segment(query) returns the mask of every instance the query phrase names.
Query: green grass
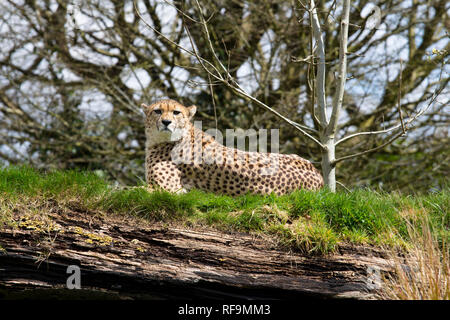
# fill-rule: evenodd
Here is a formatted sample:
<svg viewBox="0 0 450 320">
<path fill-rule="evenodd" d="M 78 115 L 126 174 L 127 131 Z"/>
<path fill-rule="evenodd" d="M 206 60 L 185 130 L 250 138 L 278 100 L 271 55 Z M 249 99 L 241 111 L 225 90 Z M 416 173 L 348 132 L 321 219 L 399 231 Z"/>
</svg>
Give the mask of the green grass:
<svg viewBox="0 0 450 320">
<path fill-rule="evenodd" d="M 10 219 L 10 206 L 4 204 L 5 199 L 12 203 L 29 199 L 54 199 L 59 201 L 74 200 L 87 209 L 104 211 L 110 214 L 123 214 L 132 215 L 155 221 L 171 221 L 195 225 L 208 225 L 223 230 L 231 230 L 262 233 L 276 237 L 284 246 L 305 252 L 322 254 L 334 251 L 341 243 L 347 243 L 396 246 L 408 244 L 408 222 L 423 214 L 428 216 L 433 231 L 440 240 L 449 240 L 450 218 L 448 212 L 450 205 L 450 189 L 419 196 L 405 196 L 394 193 L 390 194 L 366 190 L 358 190 L 348 193 L 341 192 L 332 193 L 325 189 L 318 192 L 299 191 L 283 196 L 268 196 L 246 195 L 234 198 L 194 190 L 186 194 L 176 195 L 161 191 L 149 192 L 141 188 L 129 189 L 119 189 L 93 173 L 76 171 L 53 171 L 45 173 L 26 167 L 7 167 L 0 170 L 0 225 Z"/>
</svg>

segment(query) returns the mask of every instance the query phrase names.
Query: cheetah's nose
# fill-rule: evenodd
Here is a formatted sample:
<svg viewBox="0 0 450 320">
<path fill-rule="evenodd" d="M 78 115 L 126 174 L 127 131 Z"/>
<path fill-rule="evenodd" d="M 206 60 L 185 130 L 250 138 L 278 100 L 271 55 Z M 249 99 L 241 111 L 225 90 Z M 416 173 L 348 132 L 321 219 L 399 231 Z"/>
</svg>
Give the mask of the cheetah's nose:
<svg viewBox="0 0 450 320">
<path fill-rule="evenodd" d="M 166 126 L 166 127 L 170 125 L 172 121 L 170 120 L 162 120 L 162 124 Z"/>
</svg>

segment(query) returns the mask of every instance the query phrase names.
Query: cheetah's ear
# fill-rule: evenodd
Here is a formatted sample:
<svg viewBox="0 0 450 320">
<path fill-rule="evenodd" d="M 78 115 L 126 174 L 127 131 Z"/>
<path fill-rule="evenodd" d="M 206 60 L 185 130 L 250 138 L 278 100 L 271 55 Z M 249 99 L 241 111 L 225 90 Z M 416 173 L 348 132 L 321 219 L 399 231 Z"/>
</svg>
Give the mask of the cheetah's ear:
<svg viewBox="0 0 450 320">
<path fill-rule="evenodd" d="M 187 107 L 189 114 L 189 119 L 192 119 L 195 114 L 197 110 L 197 107 L 195 105 L 191 105 L 193 106 Z"/>
<path fill-rule="evenodd" d="M 150 106 L 147 105 L 143 103 L 142 102 L 141 107 L 142 109 L 146 115 L 148 114 L 150 110 Z"/>
</svg>

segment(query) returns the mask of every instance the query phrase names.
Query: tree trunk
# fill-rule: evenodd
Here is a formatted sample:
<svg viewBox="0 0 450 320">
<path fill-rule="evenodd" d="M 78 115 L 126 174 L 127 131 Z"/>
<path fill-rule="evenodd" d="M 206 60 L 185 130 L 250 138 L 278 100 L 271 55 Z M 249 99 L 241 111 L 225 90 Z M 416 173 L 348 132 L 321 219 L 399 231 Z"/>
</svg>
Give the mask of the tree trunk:
<svg viewBox="0 0 450 320">
<path fill-rule="evenodd" d="M 173 225 L 153 223 L 140 219 L 114 215 L 100 215 L 73 207 L 61 209 L 56 203 L 54 209 L 48 210 L 47 217 L 43 221 L 52 221 L 51 228 L 29 221 L 22 213 L 14 212 L 17 227 L 0 229 L 0 298 L 22 298 L 36 295 L 47 298 L 58 297 L 66 298 L 83 297 L 151 299 L 156 298 L 223 298 L 228 297 L 247 298 L 343 298 L 374 299 L 379 283 L 373 277 L 373 270 L 390 271 L 382 250 L 365 247 L 346 246 L 342 245 L 337 253 L 325 256 L 312 256 L 289 251 L 281 247 L 273 240 L 266 237 L 240 233 L 226 233 L 204 228 L 190 229 Z M 71 265 L 77 265 L 81 271 L 81 290 L 68 290 L 66 284 L 69 276 L 67 268 Z"/>
<path fill-rule="evenodd" d="M 336 183 L 335 170 L 335 166 L 333 162 L 335 159 L 335 139 L 328 136 L 326 136 L 321 139 L 321 141 L 325 148 L 322 152 L 322 164 L 321 162 L 323 176 L 325 185 L 333 192 L 336 192 Z"/>
<path fill-rule="evenodd" d="M 336 192 L 335 161 L 335 137 L 340 113 L 342 106 L 344 95 L 346 79 L 347 61 L 347 52 L 348 32 L 350 5 L 350 0 L 343 1 L 343 12 L 341 21 L 339 59 L 339 67 L 335 95 L 333 99 L 333 105 L 329 121 L 326 114 L 327 109 L 325 96 L 325 48 L 321 33 L 321 28 L 314 1 L 310 1 L 314 34 L 317 41 L 319 56 L 317 83 L 317 92 L 319 108 L 320 123 L 323 130 L 321 137 L 321 142 L 324 147 L 322 151 L 322 169 L 324 178 L 324 182 L 332 192 Z"/>
</svg>

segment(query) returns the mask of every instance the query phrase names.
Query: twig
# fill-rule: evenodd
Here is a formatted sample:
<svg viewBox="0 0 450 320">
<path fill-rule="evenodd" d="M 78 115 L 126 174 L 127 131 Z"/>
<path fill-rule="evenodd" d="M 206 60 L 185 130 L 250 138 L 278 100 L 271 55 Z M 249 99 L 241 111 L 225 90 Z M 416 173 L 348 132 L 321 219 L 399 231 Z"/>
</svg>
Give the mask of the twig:
<svg viewBox="0 0 450 320">
<path fill-rule="evenodd" d="M 215 124 L 215 135 L 217 136 L 218 127 L 218 123 L 216 107 L 215 99 L 214 94 L 213 85 L 210 78 L 210 76 L 208 73 L 208 79 L 210 92 L 213 105 L 214 114 Z"/>
<path fill-rule="evenodd" d="M 361 156 L 366 154 L 371 153 L 380 149 L 381 149 L 390 144 L 405 133 L 401 132 L 396 134 L 391 138 L 391 139 L 381 145 L 371 149 L 360 152 L 355 154 L 344 156 L 340 158 L 336 159 L 332 162 L 333 167 L 334 166 L 339 162 L 344 161 L 342 160 L 347 160 L 352 158 Z"/>
<path fill-rule="evenodd" d="M 214 70 L 217 74 L 212 73 L 204 64 L 203 61 L 204 59 L 200 56 L 195 48 L 195 44 L 194 43 L 191 35 L 189 29 L 185 25 L 185 30 L 188 36 L 191 46 L 193 49 L 194 56 L 196 57 L 203 69 L 210 75 L 220 82 L 223 82 L 224 80 L 220 72 L 215 66 L 208 62 L 208 63 Z"/>
<path fill-rule="evenodd" d="M 196 56 L 196 58 L 201 60 L 201 61 L 210 65 L 211 65 L 211 67 L 215 68 L 208 60 L 204 59 L 197 55 L 193 52 L 187 49 L 170 39 L 160 32 L 155 28 L 145 21 L 136 5 L 136 1 L 133 1 L 134 7 L 136 12 L 138 16 L 144 24 L 148 27 L 160 37 L 162 38 L 177 48 L 178 48 L 183 51 L 192 56 Z"/>
<path fill-rule="evenodd" d="M 384 130 L 375 131 L 367 132 L 361 132 L 352 134 L 343 138 L 339 140 L 335 143 L 335 146 L 348 140 L 354 138 L 358 136 L 367 135 L 373 135 L 387 133 L 394 130 L 399 128 L 402 125 L 400 124 L 399 124 L 395 126 Z"/>
<path fill-rule="evenodd" d="M 339 181 L 336 180 L 336 183 L 342 187 L 348 192 L 351 192 L 351 190 L 347 188 L 344 184 Z"/>
<path fill-rule="evenodd" d="M 378 131 L 364 132 L 355 133 L 341 139 L 334 144 L 337 145 L 346 141 L 353 138 L 364 135 L 373 135 L 387 133 L 395 130 L 401 127 L 402 129 L 402 134 L 404 134 L 409 130 L 408 125 L 409 125 L 419 117 L 426 111 L 427 111 L 433 102 L 434 102 L 445 86 L 442 86 L 440 89 L 434 92 L 430 102 L 427 106 L 423 108 L 417 113 L 412 117 L 407 120 L 408 121 L 404 122 L 403 118 L 402 121 L 396 125 L 390 128 Z"/>
<path fill-rule="evenodd" d="M 403 130 L 398 133 L 392 136 L 388 141 L 377 147 L 364 151 L 354 154 L 345 156 L 334 160 L 332 165 L 336 165 L 338 162 L 367 154 L 379 150 L 390 144 L 394 141 L 401 136 L 405 134 Z M 434 92 L 432 97 L 430 101 L 427 106 L 423 108 L 412 118 L 408 120 L 404 126 L 405 130 L 408 130 L 407 125 L 411 123 L 429 109 L 430 107 L 436 100 L 439 95 L 446 86 L 442 86 Z M 346 140 L 352 137 L 365 134 L 375 134 L 375 132 L 367 132 L 363 133 L 358 133 L 342 139 L 335 144 L 337 144 Z M 392 128 L 381 131 L 392 131 Z M 401 126 L 401 124 L 397 124 L 397 128 Z M 442 69 L 441 72 L 442 75 Z"/>
<path fill-rule="evenodd" d="M 401 107 L 401 99 L 402 81 L 402 59 L 400 59 L 400 64 L 399 79 L 399 83 L 398 102 L 398 108 L 399 116 L 403 133 L 405 134 L 406 133 L 405 126 L 403 122 L 403 119 Z"/>
<path fill-rule="evenodd" d="M 229 73 L 227 69 L 222 63 L 220 59 L 218 57 L 216 53 L 212 44 L 208 29 L 207 24 L 203 16 L 202 9 L 198 1 L 199 0 L 195 0 L 197 8 L 199 11 L 202 26 L 209 46 L 210 50 L 213 55 L 214 59 L 221 68 L 226 74 L 228 79 L 229 79 L 234 82 L 236 81 L 233 78 Z"/>
<path fill-rule="evenodd" d="M 305 58 L 301 59 L 302 58 L 291 57 L 291 61 L 295 63 L 301 62 L 305 63 L 309 63 L 309 64 L 313 63 L 314 54 L 313 56 L 312 54 L 310 55 Z"/>
</svg>

